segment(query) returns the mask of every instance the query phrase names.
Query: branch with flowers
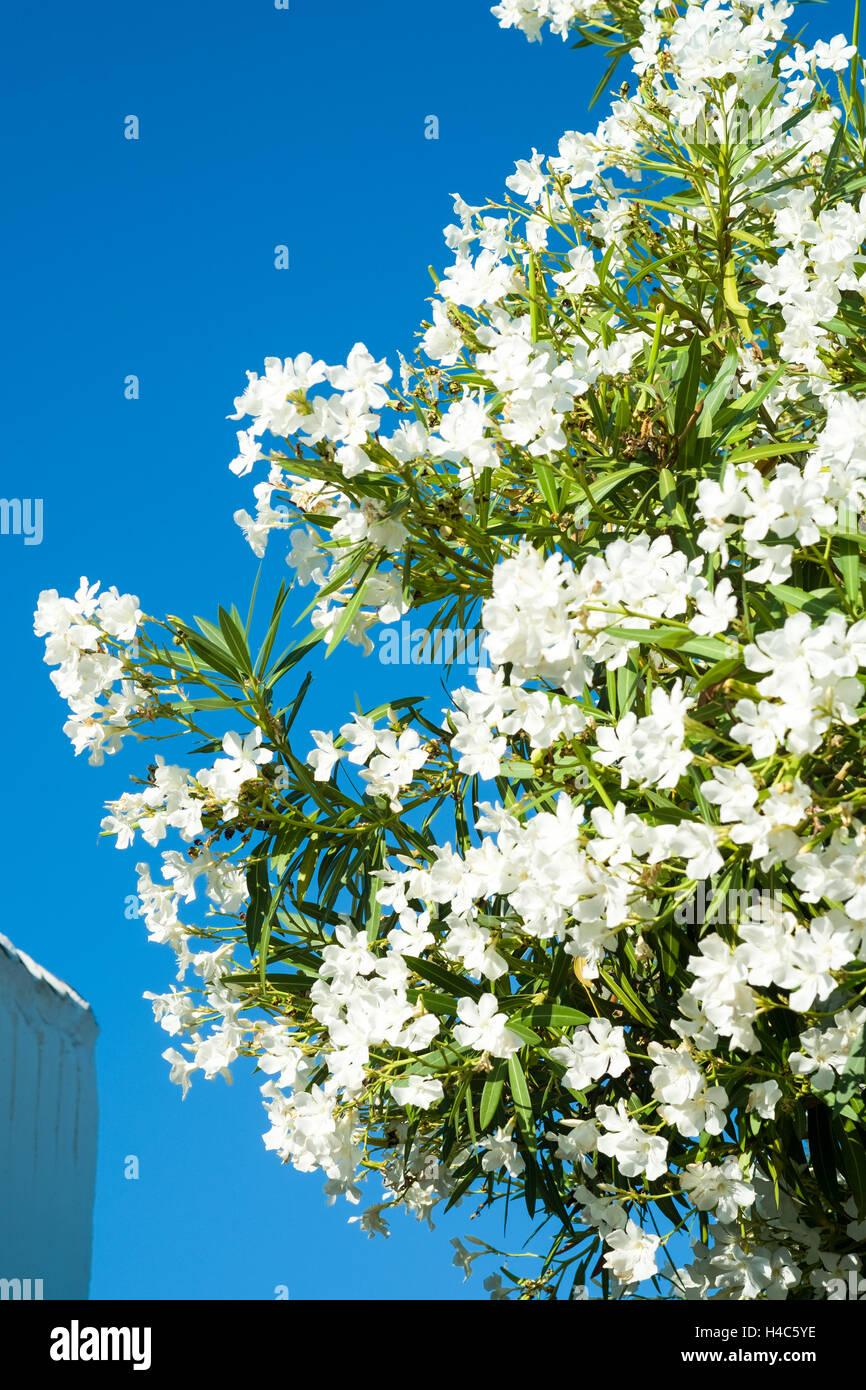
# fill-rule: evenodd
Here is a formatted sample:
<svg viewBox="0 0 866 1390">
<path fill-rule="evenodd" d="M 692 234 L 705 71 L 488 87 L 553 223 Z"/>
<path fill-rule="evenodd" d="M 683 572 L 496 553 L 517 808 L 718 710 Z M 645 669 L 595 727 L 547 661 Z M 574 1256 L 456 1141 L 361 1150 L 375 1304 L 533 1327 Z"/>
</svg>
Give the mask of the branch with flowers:
<svg viewBox="0 0 866 1390">
<path fill-rule="evenodd" d="M 631 74 L 595 131 L 564 133 L 556 156 L 519 160 L 503 201 L 474 208 L 458 197 L 446 240 L 455 261 L 438 280 L 416 352 L 393 370 L 357 343 L 345 363 L 269 358 L 235 403 L 239 476 L 268 467 L 237 522 L 257 555 L 284 529 L 293 584 L 281 587 L 254 644 L 255 611 L 220 608 L 215 622 L 143 617 L 137 598 L 83 583 L 74 599 L 43 592 L 35 618 L 75 749 L 99 764 L 127 739 L 181 739 L 190 767 L 155 756 L 138 785 L 109 804 L 102 828 L 119 846 L 162 846 L 159 873 L 139 862 L 138 891 L 148 936 L 177 952 L 178 988 L 148 998 L 173 1043 L 164 1054 L 182 1091 L 249 1058 L 263 1075 L 268 1147 L 303 1172 L 322 1172 L 328 1201 L 369 1202 L 355 1220 L 372 1236 L 401 1208 L 424 1220 L 468 1197 L 484 1206 L 519 1201 L 543 1222 L 532 1268 L 478 1240 L 455 1260 L 500 1259 L 487 1283 L 493 1297 L 565 1298 L 589 1286 L 601 1297 L 823 1299 L 860 1266 L 866 1230 L 866 830 L 862 732 L 866 654 L 862 512 L 866 491 L 866 125 L 856 33 L 804 48 L 784 32 L 792 4 L 505 0 L 492 11 L 503 26 L 603 45 Z M 393 698 L 329 731 L 303 729 L 311 660 L 345 641 L 370 652 L 372 630 L 415 609 L 434 614 L 429 626 L 464 631 L 480 616 L 487 661 L 439 714 L 418 697 Z M 294 589 L 312 588 L 306 635 L 283 646 Z"/>
</svg>

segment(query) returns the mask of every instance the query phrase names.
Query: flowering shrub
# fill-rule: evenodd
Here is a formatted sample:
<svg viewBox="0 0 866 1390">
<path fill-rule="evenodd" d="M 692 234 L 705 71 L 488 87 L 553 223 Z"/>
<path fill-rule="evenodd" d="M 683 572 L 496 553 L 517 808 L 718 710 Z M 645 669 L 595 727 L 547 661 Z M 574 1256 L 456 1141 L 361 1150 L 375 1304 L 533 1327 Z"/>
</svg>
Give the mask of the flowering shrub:
<svg viewBox="0 0 866 1390">
<path fill-rule="evenodd" d="M 505 1268 L 486 1281 L 493 1297 L 564 1297 L 589 1283 L 605 1297 L 689 1297 L 822 1299 L 859 1264 L 866 1228 L 863 1077 L 866 1066 L 866 839 L 863 719 L 866 640 L 860 511 L 866 495 L 866 190 L 861 60 L 842 36 L 807 50 L 784 35 L 790 3 L 506 0 L 493 9 L 502 26 L 605 44 L 633 73 L 594 132 L 566 131 L 555 155 L 519 160 L 504 202 L 475 208 L 458 199 L 445 237 L 455 260 L 439 280 L 417 353 L 393 370 L 357 343 L 344 365 L 271 357 L 235 403 L 240 477 L 264 461 L 268 473 L 236 520 L 257 555 L 283 530 L 295 584 L 312 589 L 308 635 L 275 655 L 288 590 L 280 589 L 259 651 L 237 609 L 219 609 L 218 622 L 144 619 L 135 598 L 83 584 L 73 600 L 43 592 L 36 617 L 75 748 L 98 764 L 131 734 L 190 734 L 200 766 L 153 761 L 143 782 L 111 803 L 102 828 L 123 847 L 166 843 L 157 877 L 141 861 L 137 887 L 149 936 L 177 952 L 179 988 L 148 998 L 173 1044 L 164 1054 L 182 1090 L 251 1057 L 263 1075 L 268 1147 L 303 1172 L 322 1171 L 327 1199 L 367 1200 L 360 1228 L 384 1233 L 392 1206 L 425 1218 L 473 1193 L 485 1204 L 518 1197 L 545 1219 L 545 1245 L 530 1277 Z M 435 723 L 417 699 L 399 699 L 298 740 L 305 681 L 293 674 L 316 644 L 372 646 L 369 630 L 422 606 L 444 631 L 482 621 L 486 661 Z M 490 1246 L 457 1251 L 466 1268 Z"/>
</svg>

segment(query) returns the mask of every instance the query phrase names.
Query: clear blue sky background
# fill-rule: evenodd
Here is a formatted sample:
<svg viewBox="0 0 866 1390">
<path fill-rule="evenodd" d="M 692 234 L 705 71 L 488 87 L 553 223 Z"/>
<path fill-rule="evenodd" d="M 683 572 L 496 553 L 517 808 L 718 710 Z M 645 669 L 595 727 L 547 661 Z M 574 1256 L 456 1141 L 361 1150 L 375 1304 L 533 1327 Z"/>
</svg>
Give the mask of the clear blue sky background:
<svg viewBox="0 0 866 1390">
<path fill-rule="evenodd" d="M 257 566 L 231 516 L 250 501 L 252 479 L 236 480 L 225 467 L 235 451 L 232 400 L 265 357 L 307 351 L 337 364 L 359 338 L 378 356 L 409 348 L 431 286 L 426 267 L 451 260 L 441 240 L 455 189 L 473 203 L 499 196 L 515 160 L 536 147 L 551 154 L 563 129 L 590 127 L 585 105 L 603 69 L 601 57 L 548 38 L 540 47 L 499 29 L 482 0 L 432 0 L 428 3 L 292 0 L 287 12 L 267 0 L 149 0 L 145 6 L 98 0 L 82 7 L 52 1 L 9 8 L 4 18 L 3 165 L 8 197 L 3 246 L 7 418 L 0 490 L 5 497 L 43 497 L 45 535 L 40 547 L 0 536 L 5 735 L 4 932 L 90 1000 L 98 1020 L 101 1124 L 92 1297 L 268 1299 L 283 1284 L 296 1299 L 484 1297 L 478 1276 L 465 1285 L 450 1264 L 449 1236 L 474 1229 L 465 1206 L 431 1235 L 409 1219 L 395 1220 L 390 1241 L 368 1241 L 346 1223 L 348 1205 L 324 1206 L 319 1178 L 296 1175 L 264 1150 L 257 1080 L 239 1063 L 234 1088 L 197 1079 L 184 1105 L 159 1055 L 170 1040 L 155 1024 L 141 991 L 171 986 L 171 953 L 147 943 L 142 924 L 123 915 L 140 849 L 120 854 L 97 834 L 105 800 L 120 793 L 144 760 L 133 750 L 94 770 L 73 756 L 30 617 L 40 588 L 74 592 L 80 573 L 138 594 L 146 612 L 215 615 L 217 602 L 245 604 Z M 356 692 L 364 705 L 425 686 L 397 669 L 361 663 L 353 648 L 317 674 L 312 723 L 327 728 L 342 722 Z M 851 5 L 808 8 L 815 37 L 850 28 Z M 274 269 L 274 246 L 290 247 L 291 269 Z M 139 116 L 140 140 L 124 140 L 124 117 Z M 124 399 L 124 377 L 140 377 L 140 400 Z M 138 1182 L 122 1176 L 130 1153 L 141 1161 Z M 274 554 L 264 576 L 276 588 L 282 557 Z M 428 114 L 439 119 L 439 140 L 423 138 Z"/>
</svg>

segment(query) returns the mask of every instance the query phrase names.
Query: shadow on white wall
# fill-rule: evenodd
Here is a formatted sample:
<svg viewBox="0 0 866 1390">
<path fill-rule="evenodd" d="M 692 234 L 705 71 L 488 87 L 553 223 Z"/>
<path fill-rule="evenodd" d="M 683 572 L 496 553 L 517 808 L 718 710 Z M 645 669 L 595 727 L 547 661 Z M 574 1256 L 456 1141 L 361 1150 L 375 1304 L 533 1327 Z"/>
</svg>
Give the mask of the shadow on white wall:
<svg viewBox="0 0 866 1390">
<path fill-rule="evenodd" d="M 0 1298 L 87 1299 L 89 1285 L 98 1116 L 94 1046 L 98 1029 L 90 1007 L 70 987 L 47 972 L 0 934 Z"/>
</svg>

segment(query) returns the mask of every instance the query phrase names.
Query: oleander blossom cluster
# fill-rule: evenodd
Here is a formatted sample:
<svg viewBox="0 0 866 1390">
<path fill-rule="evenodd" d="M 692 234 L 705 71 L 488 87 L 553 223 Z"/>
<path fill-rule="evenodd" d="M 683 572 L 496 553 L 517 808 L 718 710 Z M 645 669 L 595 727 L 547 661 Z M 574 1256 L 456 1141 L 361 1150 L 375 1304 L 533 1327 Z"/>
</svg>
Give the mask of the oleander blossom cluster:
<svg viewBox="0 0 866 1390">
<path fill-rule="evenodd" d="M 289 530 L 288 562 L 302 585 L 312 583 L 323 593 L 310 619 L 330 640 L 356 590 L 350 580 L 363 559 L 373 562 L 344 637 L 371 650 L 370 626 L 392 622 L 410 607 L 401 577 L 412 532 L 402 482 L 407 469 L 434 477 L 458 512 L 475 513 L 478 480 L 514 450 L 530 461 L 570 450 L 565 423 L 589 389 L 630 374 L 650 348 L 652 320 L 628 312 L 635 265 L 626 253 L 634 239 L 653 245 L 671 229 L 719 240 L 718 204 L 725 204 L 751 245 L 766 245 L 771 256 L 752 254 L 745 266 L 754 283 L 751 319 L 727 265 L 722 297 L 744 332 L 723 379 L 729 391 L 760 389 L 767 419 L 781 420 L 814 394 L 826 403 L 828 427 L 838 436 L 864 417 L 862 401 L 835 402 L 827 355 L 839 340 L 828 326 L 846 290 L 862 304 L 866 288 L 866 194 L 822 208 L 819 169 L 831 148 L 840 112 L 818 83 L 845 69 L 854 50 L 840 38 L 786 54 L 776 75 L 771 59 L 794 7 L 782 1 L 763 5 L 688 4 L 674 21 L 647 2 L 640 7 L 641 39 L 631 56 L 639 87 L 590 133 L 566 131 L 551 159 L 534 150 L 507 181 L 514 198 L 502 218 L 455 197 L 456 221 L 445 232 L 456 261 L 440 280 L 421 349 L 455 384 L 448 398 L 385 431 L 383 421 L 407 413 L 413 368 L 401 358 L 402 396 L 391 391 L 392 368 L 357 342 L 342 366 L 310 358 L 267 359 L 263 377 L 252 371 L 231 419 L 251 418 L 230 468 L 241 476 L 266 457 L 268 478 L 255 486 L 256 514 L 240 509 L 235 518 L 259 556 L 274 529 Z M 760 463 L 733 460 L 723 477 L 701 480 L 702 548 L 727 554 L 727 537 L 740 530 L 756 583 L 788 579 L 793 540 L 809 545 L 839 506 L 863 501 L 863 443 L 830 471 L 817 453 L 805 468 L 782 461 L 768 480 Z M 760 125 L 747 128 L 735 194 L 719 189 L 719 170 L 708 164 L 695 181 L 702 198 L 665 226 L 637 194 L 615 188 L 616 179 L 662 169 L 672 123 L 697 140 L 734 141 L 740 115 L 760 108 Z M 548 258 L 551 308 L 561 311 L 555 335 L 542 340 L 525 308 L 538 256 Z M 499 19 L 526 29 L 550 20 L 558 33 L 587 17 L 583 6 L 520 3 Z M 689 317 L 705 333 L 718 315 L 708 284 Z M 691 299 L 691 286 L 668 273 L 663 293 Z M 767 361 L 761 319 L 769 319 L 779 363 Z M 289 448 L 261 453 L 265 434 L 287 441 Z M 619 313 L 609 313 L 610 283 L 615 285 Z"/>
<path fill-rule="evenodd" d="M 61 598 L 55 589 L 42 592 L 34 619 L 34 633 L 45 638 L 45 662 L 58 668 L 50 677 L 60 696 L 67 701 L 71 715 L 63 727 L 78 754 L 87 750 L 90 765 L 102 765 L 105 755 L 118 751 L 129 729 L 129 717 L 142 701 L 143 693 L 132 681 L 124 679 L 124 652 L 133 641 L 142 616 L 135 595 L 120 595 L 114 586 L 100 593 L 98 581 L 91 586 L 83 576 L 74 598 Z"/>
<path fill-rule="evenodd" d="M 144 780 L 109 803 L 102 828 L 124 850 L 145 841 L 161 862 L 137 864 L 140 910 L 150 939 L 175 951 L 177 983 L 147 998 L 172 1044 L 163 1054 L 182 1092 L 249 1059 L 260 1073 L 268 1149 L 303 1173 L 321 1173 L 328 1202 L 346 1198 L 363 1233 L 387 1236 L 394 1210 L 427 1222 L 463 1198 L 515 1201 L 554 1221 L 554 1241 L 530 1277 L 505 1263 L 485 1281 L 492 1298 L 565 1297 L 585 1284 L 605 1298 L 831 1299 L 862 1266 L 866 1121 L 866 788 L 862 782 L 866 644 L 861 513 L 866 496 L 866 196 L 862 191 L 862 144 L 847 78 L 863 69 L 844 35 L 805 48 L 785 37 L 792 4 L 502 0 L 493 16 L 531 38 L 619 33 L 632 76 L 593 132 L 566 131 L 551 158 L 536 150 L 516 164 L 504 203 L 472 207 L 457 194 L 445 241 L 455 260 L 438 280 L 416 353 L 392 366 L 357 342 L 343 363 L 269 357 L 235 402 L 238 476 L 267 471 L 235 519 L 257 557 L 282 530 L 291 580 L 313 593 L 301 642 L 274 656 L 286 592 L 281 588 L 258 656 L 235 609 L 214 623 L 146 625 L 133 597 L 82 585 L 74 600 L 41 594 L 35 624 L 72 715 L 65 731 L 96 763 L 142 724 L 172 720 L 193 740 L 199 762 L 180 767 L 157 754 Z M 387 704 L 311 729 L 292 670 L 319 643 L 374 649 L 373 628 L 434 607 L 442 629 L 480 621 L 485 661 L 461 684 L 450 674 L 437 705 L 386 689 Z M 476 1237 L 473 1252 L 455 1241 L 457 1266 L 500 1253 Z"/>
<path fill-rule="evenodd" d="M 498 20 L 502 28 L 518 28 L 532 42 L 541 41 L 543 25 L 549 25 L 550 32 L 566 40 L 574 28 L 585 22 L 604 19 L 609 12 L 604 0 L 504 0 L 492 8 L 491 12 Z"/>
</svg>

